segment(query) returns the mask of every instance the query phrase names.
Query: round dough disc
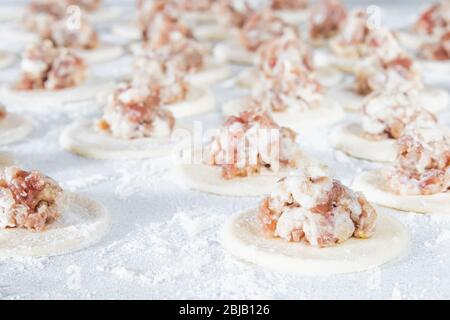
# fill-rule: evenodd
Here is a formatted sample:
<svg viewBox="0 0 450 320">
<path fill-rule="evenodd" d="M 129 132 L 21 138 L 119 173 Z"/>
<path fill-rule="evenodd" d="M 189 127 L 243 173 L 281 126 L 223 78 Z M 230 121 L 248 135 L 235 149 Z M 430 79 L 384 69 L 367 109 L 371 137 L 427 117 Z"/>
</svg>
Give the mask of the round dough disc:
<svg viewBox="0 0 450 320">
<path fill-rule="evenodd" d="M 407 249 L 409 241 L 409 234 L 403 225 L 395 219 L 385 214 L 379 214 L 377 232 L 369 239 L 360 239 L 352 238 L 334 247 L 324 248 L 318 248 L 302 243 L 287 242 L 281 239 L 269 238 L 261 229 L 256 216 L 258 211 L 252 210 L 232 217 L 225 226 L 222 232 L 221 243 L 229 253 L 240 259 L 275 271 L 314 276 L 322 276 L 360 272 L 381 266 L 401 256 Z"/>
<path fill-rule="evenodd" d="M 135 24 L 116 24 L 111 27 L 111 29 L 112 33 L 122 38 L 123 38 L 134 41 L 136 40 L 140 40 L 141 36 L 140 32 Z"/>
<path fill-rule="evenodd" d="M 340 72 L 335 69 L 331 67 L 321 67 L 316 70 L 315 73 L 318 81 L 323 85 L 327 87 L 331 87 L 339 84 L 343 80 L 343 76 Z M 257 68 L 247 68 L 239 73 L 234 80 L 237 86 L 245 88 L 252 88 L 253 86 L 258 80 L 257 80 L 260 76 Z"/>
<path fill-rule="evenodd" d="M 396 141 L 393 139 L 387 139 L 375 141 L 366 139 L 364 136 L 364 132 L 360 125 L 356 123 L 352 123 L 336 127 L 330 134 L 329 139 L 331 146 L 336 149 L 340 150 L 353 157 L 366 160 L 380 162 L 391 162 L 395 161 L 397 152 L 396 145 Z"/>
<path fill-rule="evenodd" d="M 432 195 L 426 195 L 408 196 L 398 195 L 391 192 L 385 187 L 385 182 L 381 171 L 372 171 L 363 173 L 355 178 L 352 188 L 356 191 L 363 192 L 369 201 L 380 205 L 402 211 L 424 213 L 450 213 L 450 192 L 443 193 Z"/>
<path fill-rule="evenodd" d="M 111 61 L 119 58 L 123 55 L 125 50 L 121 46 L 107 45 L 103 45 L 93 50 L 78 50 L 79 55 L 85 59 L 89 63 L 101 63 Z"/>
<path fill-rule="evenodd" d="M 77 103 L 85 102 L 91 100 L 95 100 L 96 96 L 101 92 L 107 92 L 113 88 L 113 83 L 106 80 L 90 79 L 80 86 L 76 87 L 59 90 L 40 90 L 20 91 L 7 87 L 2 88 L 0 95 L 4 104 L 12 109 L 19 110 L 50 112 L 84 111 L 94 111 L 99 108 L 93 104 L 89 106 L 89 110 L 82 110 Z"/>
<path fill-rule="evenodd" d="M 172 112 L 175 118 L 182 118 L 194 116 L 207 113 L 214 111 L 215 107 L 215 99 L 214 95 L 211 90 L 201 87 L 191 87 L 186 100 L 170 105 L 162 106 Z"/>
<path fill-rule="evenodd" d="M 89 199 L 79 195 L 71 193 L 67 193 L 67 208 L 56 222 L 48 226 L 44 232 L 33 232 L 23 229 L 10 229 L 0 230 L 0 258 L 29 257 L 46 257 L 66 254 L 86 248 L 101 240 L 109 231 L 111 223 L 110 218 L 105 208 L 101 205 Z"/>
<path fill-rule="evenodd" d="M 32 125 L 29 120 L 19 116 L 15 114 L 8 113 L 5 118 L 0 120 L 0 145 L 5 145 L 20 141 L 27 137 L 31 133 L 32 129 Z"/>
<path fill-rule="evenodd" d="M 424 108 L 433 113 L 437 113 L 447 108 L 449 103 L 449 96 L 447 91 L 443 89 L 433 88 L 427 87 L 420 91 L 417 100 L 417 104 L 424 107 Z M 341 103 L 345 110 L 352 112 L 361 112 L 362 109 L 365 102 L 366 96 L 362 96 L 356 93 L 351 84 L 345 84 L 347 85 L 340 86 L 330 91 L 330 95 L 335 101 L 339 101 Z"/>
<path fill-rule="evenodd" d="M 88 19 L 93 23 L 99 24 L 104 23 L 110 22 L 120 17 L 122 10 L 120 7 L 110 6 L 103 6 L 94 12 L 86 13 L 87 19 Z"/>
<path fill-rule="evenodd" d="M 0 52 L 0 69 L 2 69 L 6 68 L 10 66 L 15 62 L 15 58 L 14 54 L 7 52 Z"/>
<path fill-rule="evenodd" d="M 353 73 L 355 67 L 357 63 L 357 60 L 341 57 L 331 53 L 327 50 L 317 49 L 314 56 L 314 65 L 321 67 L 326 67 L 333 66 L 346 73 Z"/>
<path fill-rule="evenodd" d="M 283 20 L 291 24 L 295 24 L 296 25 L 302 22 L 304 22 L 308 20 L 310 12 L 310 10 L 306 9 L 302 9 L 304 10 L 279 10 L 275 11 L 276 15 L 282 19 Z"/>
<path fill-rule="evenodd" d="M 315 109 L 302 112 L 297 112 L 290 109 L 285 112 L 272 112 L 271 114 L 276 123 L 282 126 L 297 130 L 301 130 L 307 128 L 321 127 L 324 126 L 331 125 L 339 121 L 344 117 L 344 113 L 341 107 L 334 101 L 330 99 L 325 99 L 321 107 Z M 245 110 L 245 99 L 231 101 L 223 105 L 222 111 L 225 116 L 237 115 L 241 112 Z"/>
<path fill-rule="evenodd" d="M 225 42 L 217 44 L 214 49 L 214 56 L 222 61 L 226 61 L 237 64 L 249 65 L 253 65 L 256 57 L 254 53 L 247 50 L 241 46 L 233 42 L 229 41 L 230 42 Z"/>
<path fill-rule="evenodd" d="M 202 86 L 216 83 L 222 81 L 226 79 L 231 75 L 231 71 L 228 65 L 212 60 L 207 62 L 205 68 L 198 72 L 188 75 L 186 78 L 192 85 L 197 86 Z"/>
<path fill-rule="evenodd" d="M 120 160 L 135 159 L 146 159 L 170 155 L 174 146 L 170 137 L 162 138 L 148 138 L 128 140 L 129 139 L 118 139 L 103 133 L 98 132 L 94 129 L 94 125 L 92 121 L 79 121 L 70 126 L 63 131 L 60 137 L 60 143 L 63 148 L 69 151 L 82 156 L 95 159 L 116 159 Z"/>
<path fill-rule="evenodd" d="M 173 177 L 175 181 L 189 188 L 203 192 L 212 194 L 228 196 L 245 197 L 255 197 L 267 195 L 271 193 L 279 180 L 288 174 L 284 169 L 276 174 L 272 173 L 265 173 L 258 176 L 243 178 L 237 178 L 229 180 L 222 179 L 222 172 L 220 167 L 210 166 L 202 164 L 179 164 L 173 170 Z"/>
</svg>

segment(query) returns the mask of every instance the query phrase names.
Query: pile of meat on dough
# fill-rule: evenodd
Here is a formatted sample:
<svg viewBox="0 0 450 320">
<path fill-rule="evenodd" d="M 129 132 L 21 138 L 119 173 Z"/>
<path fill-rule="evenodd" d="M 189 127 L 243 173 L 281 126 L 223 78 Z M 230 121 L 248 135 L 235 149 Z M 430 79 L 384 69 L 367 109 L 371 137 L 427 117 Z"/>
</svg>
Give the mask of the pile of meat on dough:
<svg viewBox="0 0 450 320">
<path fill-rule="evenodd" d="M 413 88 L 419 89 L 423 88 L 421 71 L 419 66 L 402 48 L 391 32 L 385 29 L 381 28 L 371 32 L 367 38 L 372 44 L 372 52 L 360 63 L 355 67 L 356 89 L 359 94 L 365 95 L 382 90 L 389 86 L 399 88 L 397 87 L 407 85 Z"/>
<path fill-rule="evenodd" d="M 347 17 L 347 10 L 340 0 L 320 0 L 312 7 L 309 20 L 309 31 L 311 39 L 319 40 L 322 39 L 329 39 L 337 35 L 341 31 L 345 24 Z"/>
<path fill-rule="evenodd" d="M 439 2 L 434 4 L 423 12 L 420 16 L 414 27 L 415 31 L 420 34 L 436 37 L 440 37 L 444 34 L 448 32 L 450 25 L 450 0 L 440 0 Z"/>
<path fill-rule="evenodd" d="M 44 231 L 46 226 L 56 221 L 64 210 L 65 204 L 65 200 L 64 193 L 61 187 L 53 180 L 36 171 L 27 172 L 15 167 L 6 167 L 0 175 L 0 229 L 13 228 L 24 228 L 35 231 Z"/>
<path fill-rule="evenodd" d="M 315 109 L 320 107 L 324 98 L 323 89 L 321 85 L 310 72 L 300 64 L 294 64 L 288 61 L 283 61 L 279 67 L 279 71 L 267 77 L 261 77 L 255 86 L 252 93 L 253 97 L 263 109 L 273 112 L 283 112 L 287 110 L 303 111 Z"/>
<path fill-rule="evenodd" d="M 91 50 L 99 47 L 99 38 L 98 34 L 92 25 L 85 19 L 81 15 L 79 21 L 74 21 L 72 25 L 70 20 L 67 19 L 66 4 L 52 1 L 49 2 L 40 0 L 36 1 L 28 7 L 28 12 L 23 20 L 25 28 L 30 31 L 38 34 L 42 39 L 52 41 L 55 45 L 60 46 L 68 47 L 76 49 Z"/>
<path fill-rule="evenodd" d="M 364 105 L 362 119 L 362 127 L 365 133 L 365 137 L 371 140 L 398 139 L 402 136 L 407 126 L 412 124 L 421 125 L 432 125 L 437 123 L 437 117 L 414 102 L 417 101 L 417 92 L 413 90 L 407 90 L 403 92 L 380 92 L 373 95 L 370 98 Z"/>
<path fill-rule="evenodd" d="M 276 172 L 284 168 L 294 168 L 298 166 L 302 156 L 299 146 L 295 143 L 296 137 L 296 132 L 280 126 L 275 123 L 268 113 L 257 109 L 243 112 L 238 116 L 230 116 L 217 133 L 206 146 L 203 159 L 205 164 L 222 168 L 222 175 L 224 179 L 231 179 L 239 177 L 248 177 L 261 174 L 265 171 Z"/>
<path fill-rule="evenodd" d="M 246 22 L 240 30 L 239 35 L 240 42 L 247 51 L 255 52 L 264 43 L 273 39 L 280 37 L 287 32 L 298 33 L 297 27 L 286 22 L 282 19 L 276 16 L 272 10 L 264 10 L 253 14 L 248 18 Z"/>
<path fill-rule="evenodd" d="M 177 58 L 173 60 L 171 58 L 165 59 L 156 53 L 153 52 L 136 57 L 134 64 L 134 69 L 132 81 L 134 87 L 147 87 L 153 92 L 158 91 L 159 101 L 162 105 L 168 105 L 183 101 L 187 98 L 190 89 L 190 85 L 186 80 L 184 76 L 182 63 L 188 62 Z"/>
<path fill-rule="evenodd" d="M 376 227 L 377 213 L 362 194 L 356 193 L 329 176 L 324 168 L 317 166 L 312 166 L 300 170 L 292 175 L 280 181 L 272 194 L 263 201 L 259 210 L 258 217 L 264 231 L 271 237 L 277 237 L 290 242 L 303 242 L 316 247 L 330 247 L 346 241 L 352 237 L 364 239 L 369 238 L 374 234 Z"/>
<path fill-rule="evenodd" d="M 116 138 L 125 139 L 136 139 L 150 137 L 164 137 L 169 136 L 173 129 L 176 121 L 170 112 L 160 107 L 160 103 L 159 92 L 144 86 L 134 86 L 131 84 L 123 83 L 109 96 L 107 104 L 105 108 L 103 117 L 97 124 L 97 129 L 101 132 L 109 134 Z"/>
<path fill-rule="evenodd" d="M 436 125 L 413 125 L 407 127 L 403 135 L 397 142 L 397 159 L 394 167 L 387 170 L 384 173 L 388 189 L 396 194 L 405 195 L 429 195 L 436 194 L 448 191 L 450 187 L 450 138 L 447 130 Z"/>
<path fill-rule="evenodd" d="M 242 28 L 246 23 L 249 18 L 256 12 L 264 8 L 264 1 L 238 0 L 218 0 L 218 3 L 215 5 L 214 10 L 217 16 L 219 24 L 226 30 L 233 29 L 238 30 Z"/>
<path fill-rule="evenodd" d="M 64 48 L 57 48 L 49 41 L 44 41 L 30 46 L 24 51 L 21 63 L 21 76 L 14 88 L 18 90 L 35 90 L 39 89 L 56 90 L 78 86 L 85 80 L 86 76 L 87 65 L 84 60 L 73 53 L 70 49 Z"/>
<path fill-rule="evenodd" d="M 450 30 L 441 36 L 436 43 L 427 43 L 423 45 L 420 49 L 420 56 L 426 59 L 430 60 L 445 61 L 450 60 Z"/>
<path fill-rule="evenodd" d="M 281 74 L 284 67 L 285 63 L 289 62 L 290 64 L 302 67 L 307 71 L 310 72 L 314 71 L 313 55 L 310 47 L 294 32 L 287 32 L 280 37 L 269 41 L 268 41 L 262 45 L 258 51 L 257 61 L 257 65 L 263 76 L 270 78 Z"/>
</svg>

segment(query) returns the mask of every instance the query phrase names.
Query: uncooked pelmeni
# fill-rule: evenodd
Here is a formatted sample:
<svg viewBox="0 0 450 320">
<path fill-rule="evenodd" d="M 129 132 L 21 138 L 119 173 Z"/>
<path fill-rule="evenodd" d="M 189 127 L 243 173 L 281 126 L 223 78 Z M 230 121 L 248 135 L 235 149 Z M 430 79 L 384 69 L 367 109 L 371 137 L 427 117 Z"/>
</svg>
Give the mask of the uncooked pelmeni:
<svg viewBox="0 0 450 320">
<path fill-rule="evenodd" d="M 36 90 L 22 91 L 16 90 L 10 87 L 3 87 L 0 92 L 0 97 L 5 105 L 16 110 L 21 110 L 39 112 L 64 112 L 73 110 L 77 110 L 77 103 L 93 100 L 94 101 L 99 93 L 110 91 L 115 83 L 108 80 L 94 79 L 90 79 L 81 85 L 76 87 L 58 90 Z M 95 103 L 89 108 L 96 109 Z"/>
<path fill-rule="evenodd" d="M 396 140 L 392 139 L 370 140 L 364 137 L 364 132 L 361 126 L 356 123 L 351 123 L 339 126 L 332 130 L 329 137 L 329 141 L 332 147 L 356 158 L 379 162 L 391 162 L 395 161 L 397 152 Z"/>
<path fill-rule="evenodd" d="M 284 112 L 271 112 L 271 115 L 275 122 L 281 126 L 287 127 L 296 130 L 301 130 L 307 128 L 321 127 L 333 124 L 340 121 L 344 116 L 344 112 L 338 103 L 330 99 L 326 98 L 320 107 L 304 111 L 299 111 L 289 108 Z M 246 99 L 233 100 L 223 105 L 222 112 L 225 116 L 237 115 L 243 111 L 245 111 Z"/>
<path fill-rule="evenodd" d="M 3 69 L 9 67 L 14 64 L 15 60 L 15 58 L 14 54 L 8 52 L 0 51 L 0 69 Z"/>
<path fill-rule="evenodd" d="M 178 183 L 191 189 L 207 193 L 226 196 L 247 197 L 256 197 L 270 194 L 279 180 L 290 173 L 286 170 L 281 170 L 276 173 L 267 171 L 260 174 L 260 175 L 242 178 L 235 178 L 227 180 L 222 177 L 222 170 L 220 167 L 201 164 L 178 164 L 173 170 L 173 179 Z"/>
<path fill-rule="evenodd" d="M 324 67 L 322 68 L 318 68 L 314 73 L 318 81 L 323 85 L 327 87 L 331 87 L 337 85 L 342 82 L 343 76 L 340 72 L 333 68 L 329 67 Z M 261 76 L 257 68 L 248 68 L 239 73 L 235 79 L 236 85 L 246 88 L 251 88 L 255 83 Z"/>
<path fill-rule="evenodd" d="M 229 253 L 242 260 L 279 272 L 295 273 L 303 275 L 322 276 L 360 272 L 375 268 L 394 260 L 402 255 L 407 250 L 409 242 L 409 233 L 402 224 L 390 216 L 379 211 L 379 215 L 377 223 L 377 231 L 370 239 L 360 239 L 352 238 L 334 247 L 322 248 L 314 247 L 304 243 L 295 243 L 269 237 L 264 234 L 257 219 L 257 210 L 252 210 L 233 216 L 225 225 L 221 233 L 221 243 Z"/>
<path fill-rule="evenodd" d="M 369 201 L 387 207 L 403 211 L 423 213 L 450 213 L 450 192 L 448 192 L 432 195 L 399 195 L 394 193 L 387 189 L 385 181 L 382 172 L 378 170 L 378 171 L 365 172 L 355 178 L 352 188 L 356 191 L 363 192 Z"/>
<path fill-rule="evenodd" d="M 99 132 L 95 129 L 95 125 L 92 121 L 80 120 L 66 128 L 62 133 L 60 137 L 60 144 L 64 149 L 76 154 L 86 157 L 96 159 L 146 159 L 170 155 L 174 145 L 170 137 L 166 137 L 134 139 L 121 139 L 113 137 L 105 133 Z"/>
<path fill-rule="evenodd" d="M 120 58 L 124 54 L 125 50 L 121 46 L 109 45 L 101 45 L 100 47 L 92 50 L 76 50 L 76 54 L 77 53 L 89 63 L 99 63 L 106 62 Z"/>
<path fill-rule="evenodd" d="M 447 108 L 449 104 L 449 93 L 444 89 L 428 87 L 419 91 L 416 99 L 416 103 L 432 113 L 437 113 Z M 345 84 L 330 90 L 330 95 L 334 100 L 339 101 L 346 110 L 353 112 L 360 112 L 362 109 L 365 102 L 366 96 L 359 95 L 353 88 L 352 84 Z"/>
<path fill-rule="evenodd" d="M 67 202 L 67 206 L 59 219 L 47 227 L 46 231 L 40 232 L 33 232 L 23 229 L 8 229 L 0 230 L 0 258 L 45 257 L 67 254 L 86 248 L 98 242 L 108 233 L 111 223 L 110 218 L 105 208 L 101 205 L 89 199 L 79 195 L 71 193 L 66 193 Z"/>
<path fill-rule="evenodd" d="M 211 90 L 203 87 L 190 87 L 188 95 L 186 99 L 180 102 L 174 104 L 162 106 L 174 114 L 174 118 L 182 118 L 195 116 L 211 112 L 215 110 L 215 99 L 214 95 Z"/>
<path fill-rule="evenodd" d="M 20 141 L 27 137 L 32 131 L 32 126 L 31 122 L 27 119 L 11 113 L 7 113 L 5 117 L 0 120 L 0 145 L 5 145 Z"/>
</svg>

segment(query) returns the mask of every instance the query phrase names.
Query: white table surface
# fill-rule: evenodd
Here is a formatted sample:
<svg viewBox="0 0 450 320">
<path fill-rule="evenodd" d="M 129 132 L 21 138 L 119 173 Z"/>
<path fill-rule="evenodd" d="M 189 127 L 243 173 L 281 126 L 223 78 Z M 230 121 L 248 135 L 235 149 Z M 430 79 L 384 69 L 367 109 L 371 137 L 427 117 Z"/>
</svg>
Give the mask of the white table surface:
<svg viewBox="0 0 450 320">
<path fill-rule="evenodd" d="M 224 198 L 187 190 L 172 181 L 169 174 L 171 159 L 161 159 L 142 161 L 97 161 L 81 158 L 64 151 L 58 146 L 58 136 L 64 126 L 79 115 L 48 115 L 37 112 L 29 115 L 35 121 L 33 135 L 25 141 L 1 149 L 12 154 L 23 167 L 41 170 L 61 182 L 66 189 L 81 193 L 104 204 L 112 215 L 113 225 L 110 234 L 95 246 L 77 253 L 52 258 L 8 260 L 0 261 L 0 298 L 9 299 L 77 299 L 81 298 L 94 299 L 125 299 L 142 298 L 146 299 L 193 298 L 257 299 L 262 298 L 289 299 L 342 298 L 355 299 L 364 298 L 403 299 L 418 298 L 450 298 L 450 217 L 438 215 L 427 216 L 410 213 L 392 213 L 410 228 L 412 240 L 410 249 L 405 256 L 387 265 L 364 273 L 326 277 L 306 277 L 276 273 L 235 260 L 222 249 L 217 236 L 220 228 L 231 214 L 258 205 L 260 199 Z M 300 141 L 303 147 L 334 168 L 338 177 L 349 184 L 357 173 L 374 165 L 352 159 L 331 149 L 326 142 L 327 129 L 301 133 Z M 404 25 L 425 1 L 382 1 L 386 24 L 392 26 Z M 130 58 L 126 57 L 117 61 L 96 66 L 95 73 L 101 75 L 113 75 L 129 68 Z M 225 83 L 214 87 L 219 105 L 239 93 Z M 17 66 L 0 71 L 0 81 L 11 81 L 17 74 Z M 214 126 L 221 122 L 219 113 L 199 118 L 207 126 Z M 448 112 L 440 115 L 441 120 L 448 124 L 450 117 Z M 440 85 L 450 88 L 448 79 Z M 368 1 L 350 1 L 362 5 Z"/>
</svg>

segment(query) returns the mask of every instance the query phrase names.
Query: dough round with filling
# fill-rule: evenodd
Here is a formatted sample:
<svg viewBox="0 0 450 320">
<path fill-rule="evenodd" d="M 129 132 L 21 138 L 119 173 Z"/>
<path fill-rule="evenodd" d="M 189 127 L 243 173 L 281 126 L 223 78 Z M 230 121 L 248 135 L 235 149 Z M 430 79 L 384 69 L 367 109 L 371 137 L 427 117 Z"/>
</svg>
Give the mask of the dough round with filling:
<svg viewBox="0 0 450 320">
<path fill-rule="evenodd" d="M 191 189 L 207 193 L 226 196 L 247 197 L 256 197 L 270 194 L 278 181 L 289 173 L 287 170 L 281 170 L 277 173 L 265 172 L 260 175 L 242 178 L 236 178 L 227 180 L 222 177 L 222 171 L 220 167 L 201 164 L 179 164 L 173 170 L 173 177 L 175 181 Z"/>
<path fill-rule="evenodd" d="M 59 219 L 52 224 L 48 226 L 44 232 L 33 232 L 23 229 L 8 229 L 0 230 L 0 258 L 6 258 L 31 257 L 45 257 L 62 255 L 81 250 L 90 246 L 98 242 L 108 233 L 111 223 L 109 215 L 103 206 L 83 196 L 71 193 L 66 193 L 67 201 L 67 206 Z"/>
<path fill-rule="evenodd" d="M 356 123 L 352 123 L 343 125 L 334 128 L 329 137 L 329 141 L 332 147 L 342 151 L 349 155 L 360 159 L 381 162 L 394 162 L 397 154 L 396 142 L 394 139 L 372 140 L 366 139 L 364 136 L 364 132 L 361 126 Z"/>
<path fill-rule="evenodd" d="M 201 87 L 192 87 L 189 91 L 187 98 L 183 101 L 174 104 L 162 106 L 174 114 L 174 118 L 182 118 L 194 116 L 204 114 L 211 112 L 215 110 L 215 98 L 213 93 L 209 89 Z"/>
<path fill-rule="evenodd" d="M 1 89 L 0 96 L 4 104 L 18 110 L 50 112 L 83 111 L 90 111 L 88 110 L 81 110 L 77 104 L 91 100 L 95 100 L 98 94 L 102 92 L 109 92 L 113 86 L 113 82 L 96 79 L 91 79 L 79 86 L 60 90 L 35 90 L 23 91 L 15 90 L 10 87 L 5 87 Z M 95 103 L 88 108 L 97 110 Z"/>
<path fill-rule="evenodd" d="M 312 110 L 300 111 L 293 110 L 288 108 L 285 112 L 271 112 L 271 115 L 275 122 L 281 126 L 287 127 L 296 130 L 300 130 L 306 128 L 310 128 L 330 125 L 340 121 L 344 116 L 344 112 L 338 103 L 330 99 L 324 99 L 321 106 Z M 222 111 L 225 116 L 236 115 L 245 110 L 245 99 L 240 99 L 231 101 L 223 105 Z"/>
<path fill-rule="evenodd" d="M 0 69 L 3 69 L 11 66 L 15 61 L 15 57 L 12 53 L 6 52 L 0 52 Z"/>
<path fill-rule="evenodd" d="M 401 223 L 386 214 L 379 214 L 377 225 L 377 231 L 370 239 L 360 239 L 352 238 L 337 246 L 326 248 L 318 248 L 302 243 L 287 242 L 281 239 L 272 238 L 265 235 L 257 220 L 257 213 L 255 209 L 233 216 L 226 224 L 221 233 L 221 243 L 229 253 L 240 259 L 275 271 L 314 276 L 322 276 L 360 272 L 381 266 L 399 257 L 407 250 L 409 241 L 409 233 Z"/>
<path fill-rule="evenodd" d="M 432 113 L 437 113 L 447 108 L 449 104 L 449 95 L 447 91 L 443 89 L 427 87 L 419 92 L 416 103 Z M 331 90 L 330 95 L 333 99 L 340 102 L 345 109 L 351 112 L 359 112 L 362 110 L 366 97 L 360 95 L 354 90 L 350 84 L 347 84 Z"/>
<path fill-rule="evenodd" d="M 27 137 L 31 133 L 32 129 L 32 125 L 29 120 L 19 116 L 15 114 L 8 113 L 5 118 L 0 120 L 0 145 L 5 145 L 20 141 Z"/>
<path fill-rule="evenodd" d="M 96 131 L 92 121 L 78 121 L 65 129 L 60 136 L 60 144 L 64 149 L 87 158 L 100 159 L 116 159 L 120 160 L 137 159 L 145 159 L 166 156 L 171 154 L 174 145 L 170 137 L 166 137 L 134 139 L 121 139 Z"/>
<path fill-rule="evenodd" d="M 335 69 L 330 67 L 324 67 L 316 70 L 315 73 L 317 80 L 323 85 L 327 87 L 331 87 L 339 84 L 343 79 L 343 75 Z M 255 68 L 249 68 L 244 70 L 238 74 L 235 80 L 236 85 L 246 88 L 251 88 L 255 83 L 260 76 L 259 71 Z"/>
<path fill-rule="evenodd" d="M 356 191 L 359 191 L 363 192 L 369 201 L 383 206 L 403 211 L 423 213 L 450 213 L 450 192 L 443 193 L 432 195 L 399 195 L 392 192 L 386 188 L 384 179 L 381 171 L 374 171 L 366 172 L 355 178 L 352 188 Z"/>
<path fill-rule="evenodd" d="M 89 63 L 99 63 L 106 62 L 120 58 L 124 53 L 125 50 L 120 46 L 108 45 L 103 45 L 98 48 L 91 50 L 77 50 L 77 53 L 82 57 Z"/>
</svg>

